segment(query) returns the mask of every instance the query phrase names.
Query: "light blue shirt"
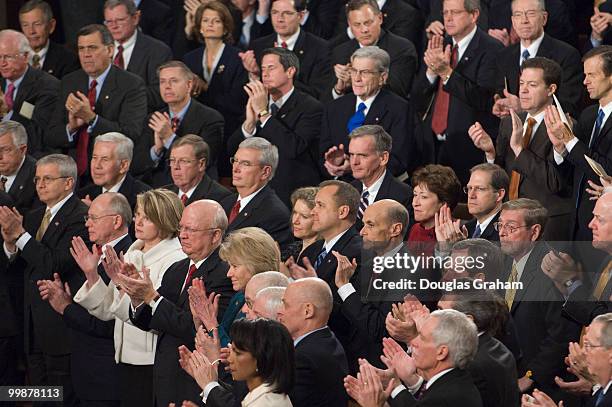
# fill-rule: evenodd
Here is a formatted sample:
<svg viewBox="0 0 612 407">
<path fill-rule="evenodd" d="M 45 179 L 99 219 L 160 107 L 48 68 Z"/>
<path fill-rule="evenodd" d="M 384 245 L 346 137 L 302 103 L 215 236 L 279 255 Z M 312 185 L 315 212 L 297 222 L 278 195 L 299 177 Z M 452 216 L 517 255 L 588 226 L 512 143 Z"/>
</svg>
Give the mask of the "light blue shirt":
<svg viewBox="0 0 612 407">
<path fill-rule="evenodd" d="M 172 121 L 176 116 L 179 120 L 179 124 L 182 123 L 184 117 L 191 104 L 191 97 L 188 102 L 184 108 L 175 115 L 170 108 L 169 110 L 170 118 Z M 150 150 L 150 156 L 154 163 L 158 163 L 161 158 L 161 155 L 158 156 L 155 152 L 154 146 L 152 146 Z M 164 148 L 168 150 L 171 146 L 173 142 L 176 137 L 176 133 L 173 133 L 164 143 Z"/>
</svg>

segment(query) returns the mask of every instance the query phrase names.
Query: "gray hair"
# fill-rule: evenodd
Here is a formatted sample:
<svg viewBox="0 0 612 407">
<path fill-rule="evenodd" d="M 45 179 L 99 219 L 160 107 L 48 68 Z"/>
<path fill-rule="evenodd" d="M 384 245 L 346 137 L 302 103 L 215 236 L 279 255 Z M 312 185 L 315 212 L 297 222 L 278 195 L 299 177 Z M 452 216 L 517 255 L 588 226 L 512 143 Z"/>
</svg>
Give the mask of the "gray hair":
<svg viewBox="0 0 612 407">
<path fill-rule="evenodd" d="M 118 6 L 122 5 L 126 7 L 128 14 L 132 16 L 136 14 L 138 10 L 133 0 L 107 0 L 104 5 L 104 9 L 112 9 Z"/>
<path fill-rule="evenodd" d="M 21 123 L 10 120 L 5 121 L 0 121 L 0 136 L 5 134 L 10 133 L 12 137 L 13 143 L 16 147 L 23 145 L 27 145 L 28 141 L 28 137 L 25 128 Z"/>
<path fill-rule="evenodd" d="M 450 309 L 448 310 L 438 310 L 431 313 L 431 317 L 437 318 L 437 325 L 432 333 L 433 340 L 436 346 L 446 345 L 448 348 L 449 357 L 452 361 L 453 367 L 463 369 L 475 356 L 477 350 L 478 344 L 477 328 L 473 321 L 461 312 Z"/>
<path fill-rule="evenodd" d="M 480 0 L 464 0 L 464 8 L 468 13 L 472 13 L 477 10 L 481 11 Z"/>
<path fill-rule="evenodd" d="M 374 60 L 376 64 L 376 69 L 378 72 L 385 73 L 389 71 L 390 61 L 390 57 L 388 53 L 384 50 L 376 46 L 366 46 L 356 50 L 350 57 L 351 63 L 358 58 L 365 58 Z"/>
<path fill-rule="evenodd" d="M 122 219 L 123 224 L 127 227 L 130 225 L 133 217 L 132 209 L 127 199 L 123 194 L 115 192 L 108 192 L 102 195 L 110 197 L 109 208 L 111 211 L 119 215 Z"/>
<path fill-rule="evenodd" d="M 44 165 L 56 165 L 59 170 L 60 176 L 65 177 L 70 177 L 74 180 L 73 185 L 76 186 L 77 180 L 77 167 L 76 163 L 73 158 L 67 155 L 61 154 L 50 154 L 39 159 L 36 164 L 37 168 Z"/>
<path fill-rule="evenodd" d="M 537 9 L 541 11 L 546 11 L 545 0 L 535 0 L 537 4 Z M 517 0 L 512 0 L 511 5 L 511 7 L 513 7 Z M 467 4 L 466 6 L 466 11 L 467 9 Z M 467 0 L 466 0 L 466 4 L 467 2 Z"/>
<path fill-rule="evenodd" d="M 40 9 L 47 24 L 53 18 L 53 12 L 51 6 L 47 2 L 40 0 L 28 0 L 19 10 L 19 14 L 24 14 L 36 9 Z"/>
<path fill-rule="evenodd" d="M 0 42 L 8 40 L 12 40 L 16 42 L 19 53 L 32 53 L 32 49 L 26 36 L 22 33 L 18 31 L 10 29 L 6 29 L 1 31 L 0 32 Z"/>
<path fill-rule="evenodd" d="M 250 283 L 252 282 L 263 288 L 275 286 L 276 287 L 287 287 L 290 282 L 288 277 L 281 273 L 277 271 L 266 271 L 257 274 L 253 276 L 249 282 Z"/>
<path fill-rule="evenodd" d="M 255 296 L 256 299 L 262 297 L 265 301 L 265 310 L 266 314 L 274 316 L 275 321 L 277 318 L 278 311 L 282 304 L 282 300 L 286 287 L 273 286 L 264 288 L 257 292 Z"/>
<path fill-rule="evenodd" d="M 190 69 L 186 64 L 181 61 L 176 60 L 172 60 L 159 65 L 156 71 L 158 79 L 162 70 L 169 68 L 179 68 L 181 71 L 185 80 L 193 80 L 196 76 Z"/>
<path fill-rule="evenodd" d="M 501 210 L 525 210 L 524 218 L 527 226 L 532 226 L 537 224 L 541 225 L 542 232 L 543 231 L 548 219 L 548 210 L 544 207 L 543 207 L 539 201 L 533 199 L 523 198 L 519 198 L 514 200 L 508 201 L 502 204 Z"/>
<path fill-rule="evenodd" d="M 110 142 L 115 143 L 115 153 L 119 160 L 126 160 L 131 161 L 133 157 L 134 143 L 131 139 L 121 133 L 117 132 L 110 132 L 97 136 L 95 139 L 94 145 L 100 142 Z"/>
<path fill-rule="evenodd" d="M 390 153 L 392 149 L 392 138 L 384 129 L 384 128 L 378 125 L 363 125 L 356 128 L 348 135 L 349 140 L 355 139 L 363 137 L 372 137 L 375 142 L 375 151 L 380 154 L 386 151 Z"/>
<path fill-rule="evenodd" d="M 600 338 L 601 342 L 601 345 L 607 349 L 612 348 L 612 313 L 607 313 L 598 316 L 593 319 L 591 326 L 595 323 L 603 324 L 602 325 Z"/>
<path fill-rule="evenodd" d="M 102 44 L 108 46 L 114 45 L 114 41 L 112 36 L 109 30 L 105 25 L 99 24 L 90 24 L 80 28 L 77 32 L 77 39 L 82 36 L 86 36 L 91 35 L 98 32 L 101 36 Z"/>
<path fill-rule="evenodd" d="M 271 173 L 270 180 L 272 179 L 278 166 L 279 157 L 278 148 L 267 140 L 261 137 L 251 137 L 246 139 L 239 144 L 239 148 L 258 150 L 260 153 L 259 164 L 265 166 L 271 166 Z"/>
</svg>

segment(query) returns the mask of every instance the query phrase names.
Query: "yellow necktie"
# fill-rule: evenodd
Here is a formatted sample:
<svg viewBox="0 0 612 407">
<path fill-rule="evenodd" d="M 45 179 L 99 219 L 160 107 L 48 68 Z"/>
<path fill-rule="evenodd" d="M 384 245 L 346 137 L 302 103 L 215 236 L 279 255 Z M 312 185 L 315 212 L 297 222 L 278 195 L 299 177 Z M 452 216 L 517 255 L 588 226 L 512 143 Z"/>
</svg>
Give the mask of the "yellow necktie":
<svg viewBox="0 0 612 407">
<path fill-rule="evenodd" d="M 505 295 L 505 299 L 508 305 L 508 308 L 511 309 L 515 296 L 516 292 L 516 288 L 508 288 L 506 291 Z M 511 272 L 508 281 L 508 283 L 514 283 L 518 281 L 518 271 L 515 263 L 513 263 Z"/>
<path fill-rule="evenodd" d="M 51 213 L 50 209 L 47 208 L 46 210 L 43 218 L 36 234 L 36 241 L 40 241 L 44 235 L 50 223 L 51 217 Z"/>
<path fill-rule="evenodd" d="M 612 259 L 602 272 L 597 284 L 593 292 L 593 296 L 598 300 L 603 300 L 599 297 L 601 297 L 610 279 L 610 275 L 612 270 Z"/>
</svg>

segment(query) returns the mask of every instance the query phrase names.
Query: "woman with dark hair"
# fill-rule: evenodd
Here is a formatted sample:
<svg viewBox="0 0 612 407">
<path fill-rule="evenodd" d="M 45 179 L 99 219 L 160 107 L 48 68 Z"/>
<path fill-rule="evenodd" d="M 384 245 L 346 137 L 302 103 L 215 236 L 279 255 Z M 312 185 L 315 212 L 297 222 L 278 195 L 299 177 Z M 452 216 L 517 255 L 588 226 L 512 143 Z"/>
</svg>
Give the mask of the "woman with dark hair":
<svg viewBox="0 0 612 407">
<path fill-rule="evenodd" d="M 257 319 L 252 321 L 241 319 L 234 322 L 230 330 L 232 345 L 228 359 L 230 371 L 234 380 L 246 382 L 249 392 L 240 404 L 244 407 L 284 407 L 293 406 L 287 394 L 292 390 L 295 379 L 295 361 L 293 340 L 285 327 L 278 322 L 264 319 Z"/>
<path fill-rule="evenodd" d="M 449 167 L 434 164 L 430 164 L 415 171 L 412 177 L 412 183 L 414 195 L 412 203 L 415 223 L 410 230 L 407 241 L 409 242 L 413 253 L 422 254 L 429 256 L 433 255 L 436 242 L 435 225 L 435 216 L 445 204 L 452 211 L 457 204 L 461 193 L 461 185 L 454 171 Z"/>
<path fill-rule="evenodd" d="M 220 1 L 213 0 L 200 5 L 195 14 L 193 34 L 204 45 L 186 54 L 183 59 L 185 63 L 198 78 L 196 82 L 196 96 L 200 102 L 219 111 L 225 119 L 225 141 L 241 125 L 247 100 L 247 96 L 242 87 L 248 82 L 248 75 L 238 54 L 241 50 L 229 44 L 233 42 L 232 33 L 234 29 L 234 21 L 228 7 Z M 217 161 L 220 165 L 219 172 L 222 177 L 231 175 L 228 156 L 222 154 Z"/>
</svg>

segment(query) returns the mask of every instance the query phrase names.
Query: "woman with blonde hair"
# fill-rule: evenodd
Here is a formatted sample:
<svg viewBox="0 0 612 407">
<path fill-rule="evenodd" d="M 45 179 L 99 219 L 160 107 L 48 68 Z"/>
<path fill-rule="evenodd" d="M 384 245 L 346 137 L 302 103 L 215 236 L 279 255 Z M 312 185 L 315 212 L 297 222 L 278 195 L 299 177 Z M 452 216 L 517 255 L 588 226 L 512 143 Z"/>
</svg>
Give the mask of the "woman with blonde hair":
<svg viewBox="0 0 612 407">
<path fill-rule="evenodd" d="M 107 286 L 97 273 L 86 274 L 87 280 L 76 294 L 74 300 L 88 310 L 90 314 L 102 320 L 115 319 L 114 336 L 116 361 L 119 365 L 122 405 L 153 405 L 153 366 L 157 341 L 156 333 L 143 331 L 130 324 L 129 317 L 131 303 L 130 299 L 113 280 Z M 163 188 L 144 192 L 138 195 L 134 218 L 135 234 L 137 239 L 119 260 L 111 245 L 106 246 L 103 254 L 105 267 L 110 277 L 115 275 L 109 271 L 118 269 L 121 263 L 132 264 L 139 273 L 146 267 L 149 271 L 150 278 L 154 288 L 159 288 L 165 271 L 174 263 L 185 258 L 178 237 L 179 224 L 184 206 L 176 194 Z M 89 261 L 92 256 L 98 256 L 88 250 L 73 250 L 77 263 Z"/>
<path fill-rule="evenodd" d="M 229 331 L 233 321 L 245 316 L 241 309 L 245 302 L 244 290 L 250 279 L 256 274 L 267 271 L 279 271 L 280 253 L 277 245 L 273 238 L 262 229 L 255 227 L 249 227 L 232 231 L 224 240 L 219 251 L 219 257 L 230 265 L 227 275 L 231 280 L 233 289 L 236 293 L 230 300 L 228 307 L 225 311 L 220 324 L 217 319 L 218 295 L 211 295 L 207 298 L 203 289 L 196 283 L 189 291 L 191 312 L 209 333 L 217 329 L 222 348 L 230 342 Z"/>
</svg>

